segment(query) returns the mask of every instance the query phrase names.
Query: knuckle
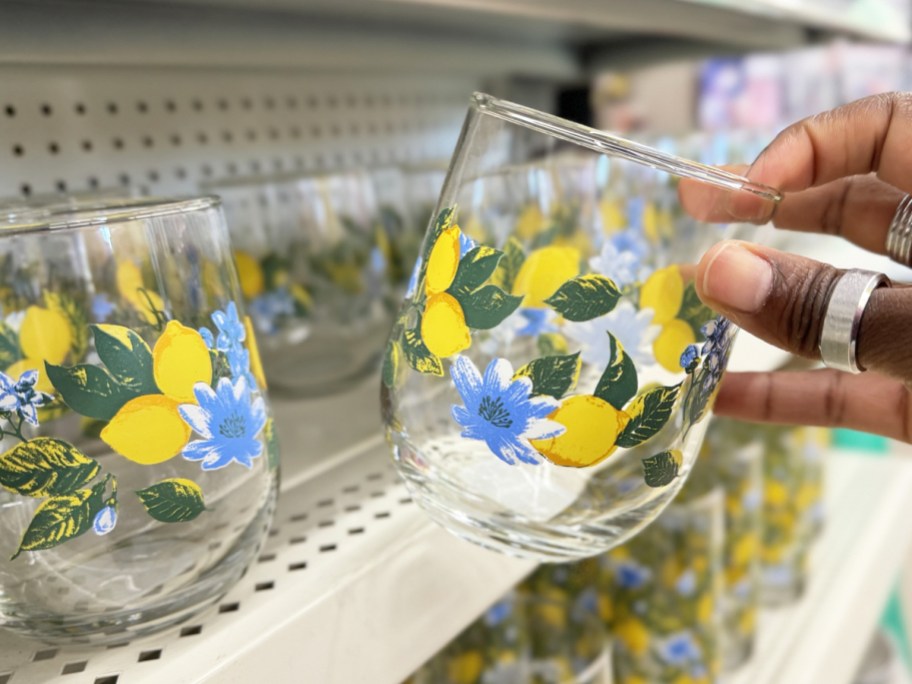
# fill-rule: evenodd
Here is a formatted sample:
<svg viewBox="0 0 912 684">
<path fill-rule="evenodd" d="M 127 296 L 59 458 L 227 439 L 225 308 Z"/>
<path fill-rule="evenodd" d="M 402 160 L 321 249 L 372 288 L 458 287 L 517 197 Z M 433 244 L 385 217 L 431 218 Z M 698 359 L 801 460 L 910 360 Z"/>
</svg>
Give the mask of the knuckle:
<svg viewBox="0 0 912 684">
<path fill-rule="evenodd" d="M 841 272 L 829 265 L 810 262 L 792 269 L 789 273 L 783 273 L 779 268 L 775 269 L 773 297 L 779 300 L 780 306 L 770 307 L 774 319 L 769 322 L 778 339 L 785 347 L 802 356 L 816 358 L 819 354 L 818 349 L 823 321 L 832 291 Z"/>
</svg>

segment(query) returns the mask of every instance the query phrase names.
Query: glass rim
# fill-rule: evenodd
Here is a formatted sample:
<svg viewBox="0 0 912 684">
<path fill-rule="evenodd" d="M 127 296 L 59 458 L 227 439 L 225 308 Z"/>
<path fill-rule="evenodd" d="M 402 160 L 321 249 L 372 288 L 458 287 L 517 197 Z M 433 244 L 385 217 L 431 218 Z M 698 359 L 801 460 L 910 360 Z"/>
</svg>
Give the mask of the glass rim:
<svg viewBox="0 0 912 684">
<path fill-rule="evenodd" d="M 153 219 L 217 208 L 221 206 L 220 198 L 213 195 L 189 197 L 103 198 L 82 200 L 78 199 L 64 200 L 54 204 L 22 207 L 22 211 L 6 211 L 5 216 L 10 221 L 0 224 L 0 235 L 49 232 L 66 229 L 87 227 Z M 0 207 L 0 220 L 4 210 Z"/>
<path fill-rule="evenodd" d="M 545 134 L 604 155 L 625 159 L 632 162 L 651 167 L 678 177 L 692 179 L 732 191 L 743 191 L 770 201 L 777 202 L 783 198 L 780 190 L 752 181 L 745 177 L 722 169 L 668 154 L 652 147 L 550 114 L 479 92 L 474 92 L 471 98 L 471 107 L 479 112 L 540 133 Z"/>
</svg>

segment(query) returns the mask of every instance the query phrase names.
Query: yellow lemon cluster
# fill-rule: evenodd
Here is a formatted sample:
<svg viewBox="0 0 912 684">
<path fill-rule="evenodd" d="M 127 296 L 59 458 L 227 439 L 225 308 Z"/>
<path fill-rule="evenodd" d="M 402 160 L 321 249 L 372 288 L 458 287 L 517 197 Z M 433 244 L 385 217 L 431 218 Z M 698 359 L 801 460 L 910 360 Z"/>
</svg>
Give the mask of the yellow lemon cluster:
<svg viewBox="0 0 912 684">
<path fill-rule="evenodd" d="M 178 411 L 179 404 L 196 403 L 193 387 L 198 383 L 212 384 L 212 368 L 209 351 L 199 332 L 173 320 L 168 322 L 152 351 L 154 380 L 162 394 L 143 395 L 132 399 L 122 406 L 101 432 L 101 439 L 116 452 L 128 459 L 142 465 L 152 465 L 164 462 L 179 454 L 190 440 L 191 430 Z M 118 326 L 99 326 L 114 329 Z"/>
<path fill-rule="evenodd" d="M 682 307 L 684 294 L 684 282 L 678 266 L 670 266 L 653 273 L 644 284 L 640 292 L 640 308 L 651 308 L 654 312 L 653 323 L 662 327 L 653 344 L 653 352 L 656 359 L 661 366 L 670 372 L 677 373 L 681 371 L 680 358 L 686 347 L 696 342 L 696 338 L 691 326 L 685 321 L 677 317 Z"/>
<path fill-rule="evenodd" d="M 265 288 L 265 281 L 263 271 L 257 259 L 243 251 L 235 251 L 234 256 L 235 264 L 237 268 L 241 290 L 243 295 L 248 301 L 253 299 L 262 294 Z"/>
<path fill-rule="evenodd" d="M 57 365 L 62 363 L 69 353 L 73 339 L 73 332 L 70 324 L 66 317 L 58 311 L 38 306 L 30 306 L 26 309 L 19 333 L 19 342 L 23 357 L 6 369 L 6 373 L 14 379 L 27 370 L 38 370 L 36 389 L 48 393 L 53 393 L 54 389 L 49 380 L 45 371 L 45 362 Z"/>
<path fill-rule="evenodd" d="M 116 280 L 119 292 L 124 298 L 150 325 L 155 325 L 158 321 L 154 311 L 164 311 L 164 302 L 158 293 L 149 289 L 145 289 L 141 269 L 131 261 L 123 260 L 118 263 L 116 271 Z"/>
<path fill-rule="evenodd" d="M 425 287 L 427 299 L 421 323 L 421 334 L 425 345 L 432 354 L 444 358 L 454 355 L 468 348 L 471 344 L 471 337 L 462 307 L 454 297 L 445 291 L 451 286 L 457 272 L 460 258 L 460 240 L 461 232 L 458 225 L 453 225 L 442 232 L 431 251 L 426 268 Z"/>
</svg>

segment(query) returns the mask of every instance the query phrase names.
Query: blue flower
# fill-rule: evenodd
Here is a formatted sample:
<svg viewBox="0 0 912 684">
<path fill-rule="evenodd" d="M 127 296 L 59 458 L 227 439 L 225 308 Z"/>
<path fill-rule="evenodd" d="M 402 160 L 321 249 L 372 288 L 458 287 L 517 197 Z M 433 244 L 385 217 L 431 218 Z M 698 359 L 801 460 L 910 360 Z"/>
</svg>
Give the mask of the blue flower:
<svg viewBox="0 0 912 684">
<path fill-rule="evenodd" d="M 767 565 L 762 568 L 762 585 L 774 588 L 779 588 L 788 587 L 793 585 L 795 572 L 787 562 L 775 565 Z"/>
<path fill-rule="evenodd" d="M 193 390 L 199 404 L 181 404 L 178 411 L 186 423 L 204 439 L 191 441 L 183 450 L 183 457 L 191 461 L 201 461 L 202 470 L 212 470 L 224 467 L 234 461 L 248 468 L 253 467 L 253 460 L 261 455 L 264 447 L 258 437 L 266 422 L 265 404 L 262 398 L 252 399 L 247 380 L 242 376 L 233 382 L 224 377 L 220 379 L 215 390 L 204 383 L 197 383 Z"/>
<path fill-rule="evenodd" d="M 557 400 L 549 396 L 531 397 L 532 383 L 528 377 L 513 379 L 514 370 L 508 360 L 499 358 L 492 361 L 487 367 L 483 376 L 468 357 L 460 355 L 454 361 L 449 372 L 465 406 L 453 405 L 452 417 L 463 428 L 462 437 L 485 442 L 493 454 L 506 463 L 512 465 L 518 460 L 524 463 L 536 465 L 543 460 L 528 440 L 550 438 L 562 433 L 565 428 L 558 423 L 545 419 L 560 405 Z"/>
<path fill-rule="evenodd" d="M 666 638 L 659 647 L 659 653 L 663 660 L 669 664 L 676 666 L 680 666 L 698 661 L 702 658 L 702 652 L 700 648 L 689 631 L 683 631 Z"/>
<path fill-rule="evenodd" d="M 93 523 L 94 532 L 99 536 L 108 534 L 115 528 L 117 520 L 117 515 L 116 508 L 110 504 L 104 507 L 95 515 Z"/>
<path fill-rule="evenodd" d="M 652 343 L 659 331 L 658 327 L 652 325 L 653 311 L 649 309 L 639 311 L 629 302 L 624 301 L 608 314 L 592 320 L 583 322 L 570 322 L 565 326 L 564 331 L 567 337 L 579 344 L 582 361 L 597 368 L 605 368 L 611 361 L 611 350 L 606 334 L 611 333 L 620 343 L 625 352 L 638 367 L 652 365 L 655 361 L 652 349 Z"/>
<path fill-rule="evenodd" d="M 633 228 L 619 232 L 611 237 L 610 242 L 617 252 L 623 254 L 629 254 L 635 256 L 639 262 L 646 257 L 650 250 L 649 245 L 643 236 L 640 230 Z"/>
<path fill-rule="evenodd" d="M 703 357 L 704 379 L 703 383 L 704 389 L 708 391 L 715 387 L 721 378 L 722 372 L 727 360 L 734 334 L 730 321 L 720 316 L 703 326 L 701 330 L 706 338 L 701 350 Z"/>
<path fill-rule="evenodd" d="M 279 324 L 284 318 L 293 316 L 295 312 L 295 301 L 288 288 L 280 287 L 265 293 L 257 297 L 250 302 L 250 313 L 257 330 L 267 334 L 275 334 Z"/>
<path fill-rule="evenodd" d="M 517 312 L 520 317 L 527 321 L 524 326 L 516 330 L 516 334 L 522 336 L 530 336 L 535 337 L 547 333 L 556 332 L 557 328 L 552 321 L 556 318 L 556 314 L 551 309 L 539 308 L 523 308 Z"/>
<path fill-rule="evenodd" d="M 630 228 L 638 229 L 642 229 L 643 225 L 643 219 L 646 203 L 644 198 L 640 196 L 633 196 L 628 199 L 627 206 L 627 223 Z"/>
<path fill-rule="evenodd" d="M 675 588 L 679 595 L 687 597 L 692 595 L 696 590 L 697 585 L 695 572 L 690 568 L 680 575 L 675 584 Z"/>
<path fill-rule="evenodd" d="M 227 306 L 224 311 L 219 310 L 214 312 L 211 317 L 217 328 L 218 332 L 218 337 L 216 341 L 216 348 L 221 351 L 227 351 L 233 347 L 242 345 L 246 335 L 246 330 L 244 325 L 238 315 L 236 304 L 232 301 Z"/>
<path fill-rule="evenodd" d="M 35 427 L 39 425 L 37 409 L 52 400 L 52 396 L 34 389 L 39 377 L 39 372 L 33 369 L 24 371 L 15 382 L 8 374 L 0 372 L 0 412 L 8 415 L 15 412 L 19 417 Z"/>
<path fill-rule="evenodd" d="M 759 487 L 752 487 L 745 492 L 742 497 L 741 504 L 743 512 L 748 513 L 758 510 L 762 502 L 762 497 Z"/>
<path fill-rule="evenodd" d="M 615 581 L 621 588 L 635 590 L 643 586 L 651 580 L 652 573 L 649 568 L 632 561 L 624 561 L 617 565 L 614 571 Z"/>
<path fill-rule="evenodd" d="M 512 614 L 512 604 L 510 600 L 502 600 L 497 602 L 486 611 L 484 615 L 484 620 L 487 625 L 492 627 L 503 623 Z"/>
<path fill-rule="evenodd" d="M 212 333 L 208 328 L 203 327 L 198 330 L 205 343 L 208 348 L 214 350 L 215 348 L 215 339 Z"/>
<path fill-rule="evenodd" d="M 97 294 L 92 298 L 91 309 L 94 320 L 98 322 L 105 322 L 113 312 L 115 308 L 114 304 L 109 300 L 106 294 Z"/>
<path fill-rule="evenodd" d="M 695 369 L 699 361 L 699 347 L 695 344 L 691 344 L 686 347 L 680 358 L 680 366 L 689 373 Z"/>
<path fill-rule="evenodd" d="M 225 352 L 232 378 L 236 380 L 242 378 L 246 380 L 249 387 L 256 387 L 256 381 L 251 371 L 249 351 L 246 347 L 240 346 L 235 346 Z"/>
</svg>

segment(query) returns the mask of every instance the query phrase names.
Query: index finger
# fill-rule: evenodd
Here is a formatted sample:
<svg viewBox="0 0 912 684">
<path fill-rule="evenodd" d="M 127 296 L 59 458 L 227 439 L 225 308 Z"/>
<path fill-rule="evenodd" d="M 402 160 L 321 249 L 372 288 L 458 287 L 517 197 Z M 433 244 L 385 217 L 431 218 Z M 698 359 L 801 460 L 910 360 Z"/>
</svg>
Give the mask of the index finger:
<svg viewBox="0 0 912 684">
<path fill-rule="evenodd" d="M 912 140 L 912 93 L 889 93 L 865 98 L 800 121 L 783 130 L 762 153 L 747 172 L 747 177 L 786 192 L 795 192 L 818 186 L 840 178 L 875 172 L 880 179 L 906 192 L 912 192 L 912 161 L 908 154 Z"/>
</svg>

